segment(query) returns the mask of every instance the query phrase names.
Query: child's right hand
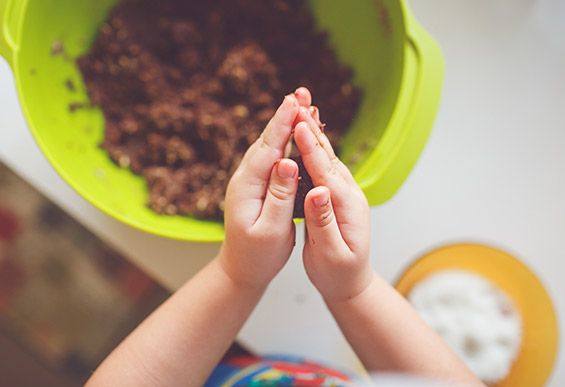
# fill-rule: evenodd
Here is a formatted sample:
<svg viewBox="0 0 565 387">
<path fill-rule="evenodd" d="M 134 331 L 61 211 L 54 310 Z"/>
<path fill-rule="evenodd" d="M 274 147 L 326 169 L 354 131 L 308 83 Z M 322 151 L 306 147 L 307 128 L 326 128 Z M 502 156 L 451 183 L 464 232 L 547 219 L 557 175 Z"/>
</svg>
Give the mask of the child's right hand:
<svg viewBox="0 0 565 387">
<path fill-rule="evenodd" d="M 307 170 L 311 177 L 315 186 L 305 197 L 305 217 L 307 233 L 303 254 L 305 269 L 310 279 L 328 303 L 340 302 L 350 299 L 363 292 L 374 278 L 369 259 L 370 229 L 370 210 L 364 194 L 345 165 L 337 158 L 327 137 L 321 130 L 306 108 L 302 107 L 298 118 L 300 122 L 295 126 L 294 138 Z"/>
</svg>

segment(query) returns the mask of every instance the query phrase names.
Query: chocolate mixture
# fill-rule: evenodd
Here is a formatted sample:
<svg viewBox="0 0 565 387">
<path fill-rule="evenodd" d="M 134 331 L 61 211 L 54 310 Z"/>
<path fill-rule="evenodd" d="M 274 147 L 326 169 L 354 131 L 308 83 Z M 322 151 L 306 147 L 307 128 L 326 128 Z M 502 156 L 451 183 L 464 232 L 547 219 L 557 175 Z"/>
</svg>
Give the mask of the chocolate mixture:
<svg viewBox="0 0 565 387">
<path fill-rule="evenodd" d="M 298 185 L 295 200 L 293 212 L 293 218 L 305 218 L 305 211 L 304 207 L 305 201 L 306 196 L 310 190 L 314 187 L 311 177 L 308 172 L 300 155 L 295 155 L 290 158 L 298 164 Z"/>
<path fill-rule="evenodd" d="M 150 208 L 159 213 L 172 215 L 179 214 L 218 220 L 223 217 L 223 201 L 227 184 L 248 146 L 256 140 L 284 96 L 300 85 L 308 87 L 316 97 L 316 103 L 325 114 L 326 134 L 339 149 L 340 136 L 349 126 L 356 112 L 360 99 L 360 91 L 351 84 L 352 70 L 338 62 L 325 33 L 316 30 L 314 19 L 303 0 L 217 0 L 213 1 L 179 0 L 124 0 L 112 11 L 107 22 L 103 24 L 90 53 L 78 60 L 92 102 L 103 110 L 106 122 L 105 137 L 102 146 L 118 165 L 144 177 L 148 182 Z"/>
</svg>

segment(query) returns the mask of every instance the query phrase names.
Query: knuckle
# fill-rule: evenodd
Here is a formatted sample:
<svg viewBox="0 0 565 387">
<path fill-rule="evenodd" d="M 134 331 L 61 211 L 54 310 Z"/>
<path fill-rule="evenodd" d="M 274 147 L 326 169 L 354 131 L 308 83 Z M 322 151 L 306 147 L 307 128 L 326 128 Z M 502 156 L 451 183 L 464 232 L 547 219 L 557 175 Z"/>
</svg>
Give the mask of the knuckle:
<svg viewBox="0 0 565 387">
<path fill-rule="evenodd" d="M 316 214 L 315 220 L 316 224 L 319 228 L 323 228 L 327 227 L 333 222 L 334 218 L 334 214 L 330 203 L 329 202 L 323 206 L 321 211 Z"/>
<path fill-rule="evenodd" d="M 281 151 L 276 147 L 272 145 L 270 140 L 269 140 L 265 134 L 264 134 L 259 137 L 257 141 L 259 141 L 259 147 L 266 151 L 267 152 L 271 153 L 275 156 L 280 157 L 281 155 Z"/>
<path fill-rule="evenodd" d="M 321 130 L 319 126 L 314 122 L 312 125 L 312 128 L 314 132 L 317 139 L 322 140 L 324 135 L 324 134 Z M 320 144 L 323 146 L 324 146 L 324 144 Z"/>
<path fill-rule="evenodd" d="M 293 188 L 277 182 L 272 182 L 269 186 L 269 193 L 276 199 L 280 201 L 288 201 L 293 198 L 294 190 Z"/>
<path fill-rule="evenodd" d="M 326 173 L 330 176 L 336 176 L 338 173 L 338 171 L 336 163 L 332 161 L 333 162 L 330 162 L 326 170 Z"/>
<path fill-rule="evenodd" d="M 321 169 L 319 172 L 312 176 L 313 179 L 316 183 L 316 185 L 323 185 L 331 188 L 331 187 L 335 186 L 336 183 L 339 183 L 336 178 L 336 174 L 330 173 L 331 167 L 326 167 L 328 168 Z"/>
<path fill-rule="evenodd" d="M 307 157 L 312 155 L 317 151 L 318 145 L 319 145 L 317 141 L 315 142 L 315 146 L 309 147 L 304 148 L 306 149 L 301 149 L 300 152 L 303 157 Z"/>
<path fill-rule="evenodd" d="M 337 164 L 332 161 L 328 161 L 328 164 L 319 169 L 316 174 L 312 176 L 318 185 L 333 186 L 339 185 L 343 184 L 343 179 L 341 175 Z"/>
<path fill-rule="evenodd" d="M 259 146 L 262 148 L 268 149 L 271 148 L 271 147 L 268 140 L 267 140 L 265 135 L 263 133 L 258 139 L 257 141 L 259 141 Z"/>
</svg>

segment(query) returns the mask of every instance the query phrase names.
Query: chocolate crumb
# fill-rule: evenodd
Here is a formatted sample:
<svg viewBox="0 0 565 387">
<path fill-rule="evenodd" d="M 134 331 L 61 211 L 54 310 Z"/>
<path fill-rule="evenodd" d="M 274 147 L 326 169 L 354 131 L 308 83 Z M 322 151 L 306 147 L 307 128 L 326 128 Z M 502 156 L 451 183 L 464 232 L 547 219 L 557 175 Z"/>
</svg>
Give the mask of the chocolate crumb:
<svg viewBox="0 0 565 387">
<path fill-rule="evenodd" d="M 66 79 L 65 82 L 65 86 L 68 90 L 72 92 L 76 91 L 76 88 L 74 82 L 70 79 Z"/>
<path fill-rule="evenodd" d="M 80 102 L 70 102 L 68 106 L 69 111 L 72 113 L 76 112 L 76 111 L 81 109 L 92 108 L 92 106 L 90 103 Z"/>
<path fill-rule="evenodd" d="M 57 56 L 62 55 L 65 53 L 65 49 L 63 44 L 62 41 L 58 40 L 56 40 L 52 43 L 50 52 L 52 56 Z"/>
</svg>

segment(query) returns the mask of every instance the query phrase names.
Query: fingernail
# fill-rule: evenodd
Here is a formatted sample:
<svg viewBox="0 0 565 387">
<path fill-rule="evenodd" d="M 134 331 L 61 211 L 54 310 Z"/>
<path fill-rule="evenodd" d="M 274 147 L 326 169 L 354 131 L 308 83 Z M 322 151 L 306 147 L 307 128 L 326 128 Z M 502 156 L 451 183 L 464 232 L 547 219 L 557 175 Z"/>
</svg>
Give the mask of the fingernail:
<svg viewBox="0 0 565 387">
<path fill-rule="evenodd" d="M 298 102 L 295 95 L 293 94 L 290 94 L 286 95 L 283 101 L 284 104 L 286 100 L 289 100 L 293 107 L 294 106 L 298 106 Z"/>
<path fill-rule="evenodd" d="M 277 172 L 279 176 L 280 177 L 284 179 L 294 178 L 295 177 L 297 173 L 297 169 L 294 164 L 290 162 L 287 160 L 280 160 L 278 164 L 277 165 Z"/>
<path fill-rule="evenodd" d="M 325 206 L 329 204 L 329 196 L 327 191 L 324 192 L 318 196 L 315 196 L 313 199 L 314 205 L 319 208 L 325 207 Z"/>
</svg>

